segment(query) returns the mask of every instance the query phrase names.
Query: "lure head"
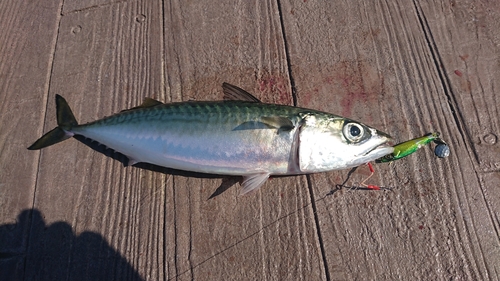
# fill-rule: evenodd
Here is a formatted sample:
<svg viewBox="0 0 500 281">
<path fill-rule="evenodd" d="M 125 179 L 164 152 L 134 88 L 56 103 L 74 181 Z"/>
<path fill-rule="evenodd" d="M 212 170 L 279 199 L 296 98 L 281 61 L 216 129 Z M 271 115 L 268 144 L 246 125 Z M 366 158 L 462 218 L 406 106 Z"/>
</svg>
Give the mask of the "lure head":
<svg viewBox="0 0 500 281">
<path fill-rule="evenodd" d="M 392 153 L 394 149 L 388 144 L 393 141 L 389 135 L 361 123 L 341 117 L 328 114 L 319 114 L 315 113 L 303 117 L 303 123 L 300 129 L 299 138 L 300 142 L 299 147 L 299 165 L 301 172 L 308 173 L 350 168 L 358 166 L 375 160 L 385 155 Z"/>
</svg>

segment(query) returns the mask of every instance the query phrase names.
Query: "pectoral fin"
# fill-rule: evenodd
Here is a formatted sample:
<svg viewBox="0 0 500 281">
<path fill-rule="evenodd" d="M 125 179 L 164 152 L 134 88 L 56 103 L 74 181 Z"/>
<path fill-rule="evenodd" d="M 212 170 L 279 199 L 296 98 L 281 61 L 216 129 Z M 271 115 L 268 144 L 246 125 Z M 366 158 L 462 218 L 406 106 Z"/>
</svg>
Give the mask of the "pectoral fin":
<svg viewBox="0 0 500 281">
<path fill-rule="evenodd" d="M 259 189 L 266 181 L 269 177 L 271 173 L 263 172 L 262 173 L 258 173 L 250 175 L 243 176 L 242 189 L 239 195 L 243 195 L 255 190 Z"/>
<path fill-rule="evenodd" d="M 276 128 L 280 131 L 289 131 L 293 129 L 295 127 L 293 123 L 289 118 L 278 116 L 270 116 L 268 117 L 262 117 L 260 118 L 263 123 L 272 128 Z"/>
<path fill-rule="evenodd" d="M 277 129 L 278 134 L 283 131 L 292 131 L 295 127 L 291 120 L 285 117 L 275 116 L 270 117 L 261 117 L 259 121 L 249 121 L 242 123 L 233 129 L 234 131 L 241 130 L 248 130 L 269 129 Z"/>
</svg>

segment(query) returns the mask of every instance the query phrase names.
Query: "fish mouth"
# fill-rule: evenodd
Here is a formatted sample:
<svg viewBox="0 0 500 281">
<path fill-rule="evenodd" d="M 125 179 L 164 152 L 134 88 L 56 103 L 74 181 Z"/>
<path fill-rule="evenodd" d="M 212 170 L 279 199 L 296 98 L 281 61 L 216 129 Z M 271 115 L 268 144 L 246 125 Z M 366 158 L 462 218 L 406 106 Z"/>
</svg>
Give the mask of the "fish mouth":
<svg viewBox="0 0 500 281">
<path fill-rule="evenodd" d="M 371 141 L 373 146 L 369 146 L 365 151 L 361 151 L 356 155 L 353 156 L 357 159 L 354 162 L 362 164 L 373 161 L 394 152 L 394 147 L 392 146 L 394 142 L 393 138 L 389 135 L 375 129 L 371 129 L 372 137 Z"/>
<path fill-rule="evenodd" d="M 385 156 L 394 152 L 394 147 L 390 146 L 392 139 L 383 138 L 382 142 L 365 152 L 363 152 L 355 156 L 355 160 L 351 161 L 352 167 L 367 163 L 375 160 Z"/>
<path fill-rule="evenodd" d="M 394 150 L 394 141 L 391 136 L 385 133 L 376 130 L 376 135 L 380 138 L 381 142 L 379 145 L 375 146 L 374 147 L 363 154 L 361 155 L 364 157 L 368 156 L 373 157 L 379 158 L 389 154 L 393 152 Z"/>
<path fill-rule="evenodd" d="M 363 156 L 369 156 L 367 155 L 373 156 L 371 155 L 378 157 L 376 158 L 382 157 L 393 152 L 394 151 L 394 147 L 391 145 L 392 141 L 387 141 L 375 147 L 363 154 Z"/>
</svg>

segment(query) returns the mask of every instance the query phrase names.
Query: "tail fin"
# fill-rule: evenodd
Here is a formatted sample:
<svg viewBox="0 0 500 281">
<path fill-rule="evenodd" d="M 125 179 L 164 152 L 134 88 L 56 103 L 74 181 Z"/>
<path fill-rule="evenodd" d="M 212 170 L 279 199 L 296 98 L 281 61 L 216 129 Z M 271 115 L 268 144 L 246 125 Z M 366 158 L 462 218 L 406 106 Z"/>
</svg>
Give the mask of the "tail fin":
<svg viewBox="0 0 500 281">
<path fill-rule="evenodd" d="M 78 125 L 78 124 L 69 106 L 64 98 L 59 95 L 56 95 L 56 100 L 57 120 L 58 126 L 44 135 L 40 138 L 27 149 L 32 150 L 36 150 L 44 148 L 65 140 L 72 137 L 74 135 L 69 132 L 72 128 Z"/>
</svg>

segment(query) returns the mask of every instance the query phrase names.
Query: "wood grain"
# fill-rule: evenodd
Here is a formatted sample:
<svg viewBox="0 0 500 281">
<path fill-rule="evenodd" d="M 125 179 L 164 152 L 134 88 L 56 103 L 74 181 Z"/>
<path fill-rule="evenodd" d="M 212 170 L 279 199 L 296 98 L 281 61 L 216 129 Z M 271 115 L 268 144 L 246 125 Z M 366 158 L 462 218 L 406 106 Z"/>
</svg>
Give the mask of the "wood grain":
<svg viewBox="0 0 500 281">
<path fill-rule="evenodd" d="M 88 0 L 84 1 L 72 0 L 66 0 L 68 1 L 64 1 L 62 12 L 63 15 L 69 15 L 70 13 L 74 13 L 85 12 L 91 10 L 100 9 L 110 5 L 118 4 L 126 1 L 120 0 Z"/>
<path fill-rule="evenodd" d="M 500 269 L 499 123 L 497 86 L 500 5 L 484 1 L 289 1 L 138 1 L 85 0 L 47 3 L 20 1 L 0 2 L 0 149 L 0 279 L 103 280 L 498 280 Z M 389 191 L 365 191 L 346 188 L 333 192 L 347 178 L 347 187 L 357 186 L 370 172 L 362 166 L 349 177 L 349 171 L 271 179 L 257 192 L 240 198 L 238 179 L 186 177 L 147 165 L 124 168 L 120 163 L 72 139 L 35 153 L 24 149 L 39 136 L 56 126 L 54 96 L 58 93 L 66 98 L 80 123 L 88 122 L 140 104 L 147 95 L 162 101 L 219 100 L 222 96 L 222 81 L 238 85 L 266 102 L 297 105 L 344 115 L 381 129 L 401 141 L 439 130 L 453 151 L 447 159 L 437 159 L 429 147 L 392 164 L 375 165 L 377 173 L 369 182 L 393 188 Z M 210 199 L 221 186 L 226 190 Z"/>
<path fill-rule="evenodd" d="M 423 25 L 427 27 L 426 35 L 442 68 L 441 76 L 447 86 L 446 90 L 451 104 L 456 108 L 455 118 L 459 121 L 462 137 L 471 145 L 468 149 L 475 162 L 477 172 L 500 172 L 500 147 L 498 143 L 498 136 L 500 129 L 500 123 L 495 117 L 499 115 L 500 101 L 495 93 L 499 86 L 497 78 L 500 74 L 500 67 L 497 59 L 500 52 L 500 39 L 498 35 L 500 8 L 500 3 L 488 3 L 481 1 L 462 1 L 445 5 L 431 1 L 421 3 L 421 18 Z"/>
<path fill-rule="evenodd" d="M 210 180 L 174 177 L 172 191 L 168 196 L 167 238 L 168 278 L 212 280 L 311 278 L 316 280 L 325 278 L 317 235 L 305 177 L 280 178 L 272 179 L 255 194 L 239 197 L 239 184 L 234 186 L 214 199 L 207 200 L 220 184 L 220 180 Z M 165 52 L 166 88 L 172 100 L 221 100 L 221 82 L 228 82 L 243 87 L 265 101 L 292 105 L 292 98 L 283 39 L 277 5 L 272 1 L 241 2 L 236 4 L 232 1 L 219 1 L 216 6 L 211 3 L 173 1 L 165 5 Z"/>
<path fill-rule="evenodd" d="M 164 175 L 131 167 L 123 168 L 121 164 L 94 151 L 74 140 L 70 140 L 42 151 L 34 206 L 42 212 L 46 223 L 56 234 L 68 236 L 63 241 L 60 252 L 58 248 L 48 248 L 50 237 L 42 234 L 32 237 L 31 242 L 33 249 L 27 257 L 27 264 L 34 264 L 26 269 L 28 276 L 46 276 L 52 279 L 69 279 L 78 278 L 91 280 L 128 279 L 145 278 L 155 280 L 162 278 L 162 267 L 164 255 L 162 250 L 164 238 L 165 190 L 166 180 Z M 143 97 L 162 92 L 162 42 L 156 37 L 161 34 L 161 8 L 158 3 L 130 1 L 68 14 L 61 19 L 48 99 L 46 131 L 56 126 L 55 117 L 54 94 L 60 94 L 66 98 L 79 122 L 85 123 L 139 104 Z M 80 252 L 84 244 L 87 251 Z"/>
<path fill-rule="evenodd" d="M 492 218 L 479 218 L 492 213 L 481 191 L 481 179 L 474 170 L 474 154 L 467 149 L 469 140 L 463 137 L 462 122 L 457 122 L 456 111 L 465 116 L 469 109 L 457 109 L 445 75 L 454 71 L 443 71 L 438 54 L 440 45 L 429 41 L 432 28 L 427 24 L 419 3 L 349 2 L 342 4 L 308 1 L 304 2 L 285 2 L 283 12 L 285 19 L 285 32 L 291 55 L 292 75 L 296 84 L 298 105 L 316 107 L 346 115 L 384 129 L 399 140 L 405 140 L 432 131 L 439 131 L 453 148 L 453 155 L 445 160 L 437 160 L 429 149 L 391 165 L 378 165 L 379 178 L 371 180 L 393 188 L 392 192 L 364 192 L 344 191 L 325 198 L 334 184 L 347 177 L 346 173 L 329 173 L 310 176 L 318 206 L 318 213 L 329 275 L 331 279 L 467 279 L 496 279 L 498 257 L 483 249 L 498 245 L 497 222 Z M 350 186 L 364 177 L 362 173 L 351 181 Z M 449 26 L 443 24 L 438 27 L 448 33 Z M 442 15 L 438 13 L 433 17 L 441 19 Z M 442 45 L 450 46 L 451 40 Z M 437 34 L 434 38 L 445 39 Z M 475 40 L 469 37 L 461 40 Z"/>
<path fill-rule="evenodd" d="M 0 276 L 10 276 L 2 279 L 21 280 L 24 276 L 25 256 L 28 250 L 28 239 L 30 235 L 31 217 L 31 210 L 36 187 L 39 153 L 29 153 L 26 149 L 30 140 L 36 139 L 42 132 L 43 121 L 45 113 L 46 95 L 48 91 L 48 82 L 50 78 L 50 67 L 52 62 L 57 34 L 58 13 L 62 4 L 58 1 L 54 1 L 44 4 L 38 2 L 22 1 L 1 1 L 0 6 L 0 166 L 0 271 Z"/>
<path fill-rule="evenodd" d="M 454 117 L 461 136 L 464 140 L 469 159 L 473 162 L 475 173 L 469 172 L 479 184 L 471 186 L 464 192 L 465 198 L 461 203 L 472 211 L 467 238 L 472 239 L 476 246 L 470 249 L 475 261 L 485 271 L 478 275 L 491 280 L 499 279 L 500 265 L 500 246 L 499 197 L 497 192 L 500 172 L 500 146 L 498 142 L 500 127 L 498 120 L 500 103 L 496 90 L 499 86 L 496 78 L 500 73 L 498 58 L 500 54 L 499 25 L 500 7 L 499 3 L 476 1 L 452 2 L 448 5 L 431 1 L 419 3 L 418 7 L 423 25 L 427 27 L 426 35 L 435 55 L 439 59 L 440 73 L 450 105 L 454 110 Z"/>
</svg>

